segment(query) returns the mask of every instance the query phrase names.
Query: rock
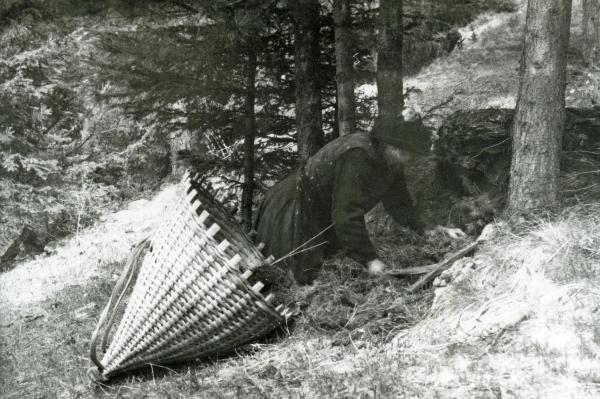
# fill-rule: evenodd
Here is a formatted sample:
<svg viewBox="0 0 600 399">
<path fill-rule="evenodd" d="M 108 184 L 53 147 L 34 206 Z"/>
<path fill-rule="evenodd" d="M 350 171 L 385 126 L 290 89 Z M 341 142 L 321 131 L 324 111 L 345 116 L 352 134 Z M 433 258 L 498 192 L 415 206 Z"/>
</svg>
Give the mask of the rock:
<svg viewBox="0 0 600 399">
<path fill-rule="evenodd" d="M 12 266 L 15 259 L 20 256 L 42 253 L 47 242 L 42 238 L 40 236 L 36 230 L 30 226 L 26 225 L 21 230 L 20 234 L 8 245 L 0 257 L 0 272 L 9 270 Z"/>
<path fill-rule="evenodd" d="M 452 170 L 452 174 L 458 177 L 462 183 L 462 188 L 466 193 L 487 192 L 492 196 L 505 195 L 509 176 L 511 143 L 510 130 L 514 113 L 514 109 L 481 109 L 477 110 L 455 112 L 446 119 L 438 131 L 439 139 L 436 143 L 436 152 Z M 600 146 L 600 109 L 578 109 L 568 108 L 563 141 L 563 169 L 567 166 L 564 162 L 567 158 L 568 153 L 576 151 L 589 151 Z"/>
<path fill-rule="evenodd" d="M 435 143 L 434 155 L 419 160 L 405 170 L 408 188 L 426 224 L 430 226 L 441 224 L 458 226 L 470 235 L 478 235 L 486 224 L 490 223 L 505 204 L 508 187 L 511 153 L 510 129 L 514 113 L 513 109 L 481 109 L 455 112 L 444 121 L 437 133 L 439 138 Z M 570 109 L 567 112 L 561 164 L 561 183 L 566 193 L 572 192 L 581 200 L 585 194 L 594 201 L 598 193 L 589 188 L 600 187 L 600 173 L 578 173 L 582 170 L 600 170 L 600 126 L 600 109 Z"/>
</svg>

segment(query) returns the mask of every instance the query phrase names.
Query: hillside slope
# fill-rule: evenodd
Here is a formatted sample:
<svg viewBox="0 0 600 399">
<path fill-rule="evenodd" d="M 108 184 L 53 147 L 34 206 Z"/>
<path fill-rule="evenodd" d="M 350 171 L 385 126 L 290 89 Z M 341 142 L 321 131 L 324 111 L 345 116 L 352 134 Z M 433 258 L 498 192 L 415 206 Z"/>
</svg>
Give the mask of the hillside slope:
<svg viewBox="0 0 600 399">
<path fill-rule="evenodd" d="M 287 327 L 293 334 L 250 345 L 238 355 L 208 363 L 166 369 L 155 367 L 148 373 L 131 375 L 109 387 L 90 387 L 86 376 L 88 343 L 97 318 L 123 262 L 133 244 L 157 227 L 174 192 L 168 185 L 151 201 L 137 201 L 75 237 L 60 243 L 52 253 L 21 264 L 0 277 L 0 359 L 1 398 L 40 397 L 83 398 L 91 397 L 164 398 L 278 397 L 517 398 L 600 398 L 600 301 L 600 205 L 581 205 L 566 210 L 558 218 L 536 221 L 510 229 L 501 223 L 496 224 L 497 236 L 473 257 L 458 262 L 436 282 L 435 293 L 406 294 L 406 282 L 370 280 L 340 259 L 332 260 L 314 287 L 294 287 L 291 296 L 298 301 L 301 312 L 294 324 Z M 433 126 L 452 110 L 488 106 L 512 106 L 516 90 L 522 13 L 485 15 L 464 30 L 473 33 L 460 50 L 432 64 L 405 84 L 419 89 L 408 101 L 423 112 L 451 98 L 449 102 L 428 117 Z M 571 65 L 569 87 L 570 105 L 588 104 L 597 94 L 598 72 Z M 394 234 L 380 244 L 384 256 L 399 264 L 429 260 L 404 243 L 411 238 Z"/>
<path fill-rule="evenodd" d="M 93 277 L 98 275 L 105 265 L 122 262 L 128 255 L 133 245 L 152 232 L 160 223 L 168 204 L 172 202 L 174 197 L 173 186 L 167 186 L 151 201 L 141 199 L 129 203 L 125 209 L 102 218 L 100 223 L 83 231 L 79 235 L 59 242 L 49 255 L 41 255 L 32 260 L 24 262 L 12 270 L 0 275 L 0 302 L 3 306 L 16 307 L 30 305 L 48 298 L 70 285 L 83 284 Z"/>
</svg>

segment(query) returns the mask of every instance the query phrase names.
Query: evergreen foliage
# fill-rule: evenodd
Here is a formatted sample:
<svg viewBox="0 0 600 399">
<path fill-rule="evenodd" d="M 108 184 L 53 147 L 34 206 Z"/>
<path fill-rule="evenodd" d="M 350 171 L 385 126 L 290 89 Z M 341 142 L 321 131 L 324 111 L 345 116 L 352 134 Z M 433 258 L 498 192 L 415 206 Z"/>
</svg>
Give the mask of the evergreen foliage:
<svg viewBox="0 0 600 399">
<path fill-rule="evenodd" d="M 103 208 L 155 187 L 177 166 L 193 166 L 207 174 L 235 205 L 242 187 L 243 139 L 247 121 L 245 68 L 251 52 L 256 54 L 257 72 L 255 83 L 255 187 L 261 192 L 296 165 L 295 96 L 293 22 L 288 1 L 256 0 L 245 2 L 233 1 L 183 0 L 163 1 L 113 0 L 102 2 L 87 0 L 7 0 L 0 3 L 0 183 L 1 218 L 0 248 L 28 222 L 49 239 L 61 236 L 93 221 Z M 463 24 L 485 9 L 505 9 L 513 3 L 507 0 L 468 0 L 436 2 L 405 0 L 405 47 L 415 51 L 406 55 L 405 69 L 414 72 L 433 58 L 450 50 L 446 36 L 453 26 Z M 323 102 L 323 129 L 327 140 L 335 136 L 336 126 L 334 38 L 331 1 L 320 3 L 321 49 L 320 85 Z M 353 2 L 353 17 L 355 81 L 358 85 L 374 82 L 374 23 L 378 2 Z M 357 97 L 358 131 L 368 130 L 374 114 L 375 98 Z"/>
</svg>

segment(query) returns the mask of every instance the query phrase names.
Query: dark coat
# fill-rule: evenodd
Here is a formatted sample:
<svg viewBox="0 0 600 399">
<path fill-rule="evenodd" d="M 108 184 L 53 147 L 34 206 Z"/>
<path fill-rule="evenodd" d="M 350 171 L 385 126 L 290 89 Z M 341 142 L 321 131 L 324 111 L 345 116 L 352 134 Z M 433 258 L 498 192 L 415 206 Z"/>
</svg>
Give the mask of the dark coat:
<svg viewBox="0 0 600 399">
<path fill-rule="evenodd" d="M 267 193 L 255 219 L 256 241 L 265 243 L 265 251 L 277 258 L 285 256 L 308 241 L 302 250 L 321 243 L 325 244 L 288 258 L 288 264 L 298 282 L 310 282 L 318 271 L 324 257 L 342 248 L 349 256 L 364 265 L 377 256 L 366 229 L 364 215 L 380 202 L 395 220 L 412 228 L 420 229 L 420 222 L 412 203 L 401 168 L 389 168 L 374 141 L 366 135 L 354 134 L 336 139 L 325 146 L 308 161 L 305 168 L 292 174 L 277 184 Z M 319 237 L 309 240 L 320 233 Z"/>
</svg>

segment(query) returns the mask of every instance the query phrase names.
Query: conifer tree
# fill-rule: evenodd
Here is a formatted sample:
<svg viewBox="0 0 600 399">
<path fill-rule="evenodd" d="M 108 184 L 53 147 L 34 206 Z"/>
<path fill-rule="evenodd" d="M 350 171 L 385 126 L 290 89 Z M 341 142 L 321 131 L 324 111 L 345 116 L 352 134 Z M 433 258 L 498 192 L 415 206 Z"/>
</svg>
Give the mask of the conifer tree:
<svg viewBox="0 0 600 399">
<path fill-rule="evenodd" d="M 559 191 L 558 182 L 560 155 L 565 118 L 566 58 L 570 32 L 571 0 L 529 0 L 528 3 L 518 99 L 512 129 L 512 156 L 508 205 L 511 211 L 524 211 L 557 205 Z"/>
</svg>

